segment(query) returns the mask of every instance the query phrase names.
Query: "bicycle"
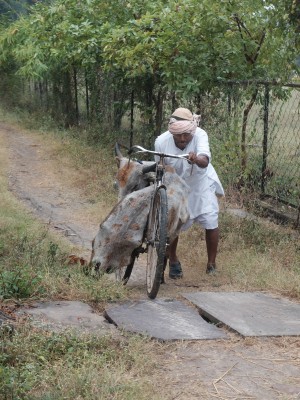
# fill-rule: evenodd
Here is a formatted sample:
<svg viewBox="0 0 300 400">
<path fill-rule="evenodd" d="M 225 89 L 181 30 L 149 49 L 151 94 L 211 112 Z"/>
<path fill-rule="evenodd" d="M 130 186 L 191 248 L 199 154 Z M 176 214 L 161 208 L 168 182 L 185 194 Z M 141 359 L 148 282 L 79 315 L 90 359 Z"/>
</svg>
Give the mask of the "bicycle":
<svg viewBox="0 0 300 400">
<path fill-rule="evenodd" d="M 163 275 L 166 264 L 166 249 L 168 245 L 168 234 L 167 230 L 168 216 L 168 211 L 167 188 L 164 183 L 165 165 L 165 158 L 175 158 L 188 160 L 189 154 L 179 155 L 167 154 L 149 150 L 137 145 L 130 148 L 128 152 L 129 157 L 133 154 L 146 154 L 160 157 L 158 162 L 144 168 L 144 172 L 154 172 L 155 174 L 153 181 L 153 189 L 148 217 L 142 245 L 133 251 L 130 263 L 122 269 L 116 271 L 116 275 L 117 279 L 123 281 L 124 285 L 128 282 L 136 259 L 142 253 L 147 253 L 146 278 L 147 294 L 150 299 L 154 299 L 157 295 L 161 283 L 163 279 Z M 125 273 L 122 272 L 125 268 Z"/>
</svg>

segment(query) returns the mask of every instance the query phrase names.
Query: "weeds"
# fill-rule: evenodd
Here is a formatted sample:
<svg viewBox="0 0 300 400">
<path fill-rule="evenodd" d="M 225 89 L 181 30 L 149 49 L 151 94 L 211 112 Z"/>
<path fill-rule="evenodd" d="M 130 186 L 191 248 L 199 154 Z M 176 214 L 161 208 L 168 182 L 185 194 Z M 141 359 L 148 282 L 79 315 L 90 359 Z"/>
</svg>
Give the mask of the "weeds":
<svg viewBox="0 0 300 400">
<path fill-rule="evenodd" d="M 13 270 L 0 272 L 0 299 L 8 299 L 13 298 L 22 299 L 38 295 L 42 295 L 44 293 L 44 289 L 42 285 L 42 276 L 34 273 L 30 268 L 26 267 L 21 269 L 20 267 L 16 266 Z"/>
<path fill-rule="evenodd" d="M 64 334 L 49 334 L 31 330 L 29 326 L 25 325 L 15 333 L 13 340 L 7 340 L 1 345 L 0 362 L 0 398 L 17 400 L 22 399 L 71 399 L 77 398 L 92 399 L 98 398 L 115 399 L 150 398 L 150 389 L 144 378 L 153 368 L 153 363 L 145 363 L 143 351 L 151 349 L 153 345 L 149 340 L 133 336 L 117 341 L 111 338 L 85 335 L 84 338 L 73 336 L 71 332 Z"/>
</svg>

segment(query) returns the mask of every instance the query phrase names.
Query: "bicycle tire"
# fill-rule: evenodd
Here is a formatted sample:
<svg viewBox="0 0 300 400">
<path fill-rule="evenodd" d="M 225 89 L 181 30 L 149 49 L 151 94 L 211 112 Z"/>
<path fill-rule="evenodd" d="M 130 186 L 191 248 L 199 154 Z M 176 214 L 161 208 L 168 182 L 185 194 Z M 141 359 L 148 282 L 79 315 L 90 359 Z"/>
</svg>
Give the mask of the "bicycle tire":
<svg viewBox="0 0 300 400">
<path fill-rule="evenodd" d="M 149 223 L 147 231 L 147 261 L 146 274 L 147 294 L 150 299 L 154 299 L 157 295 L 162 279 L 164 268 L 167 239 L 167 195 L 165 187 L 159 187 L 156 191 L 153 201 L 153 206 L 149 215 Z"/>
</svg>

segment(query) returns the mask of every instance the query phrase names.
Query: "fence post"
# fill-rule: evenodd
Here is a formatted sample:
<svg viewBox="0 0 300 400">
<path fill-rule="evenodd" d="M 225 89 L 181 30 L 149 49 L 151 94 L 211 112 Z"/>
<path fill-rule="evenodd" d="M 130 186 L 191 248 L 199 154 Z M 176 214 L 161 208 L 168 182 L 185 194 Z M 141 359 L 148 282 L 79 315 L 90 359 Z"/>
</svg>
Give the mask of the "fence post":
<svg viewBox="0 0 300 400">
<path fill-rule="evenodd" d="M 263 119 L 264 123 L 263 134 L 263 155 L 262 159 L 261 180 L 261 193 L 265 195 L 265 178 L 267 163 L 268 141 L 268 133 L 269 127 L 268 123 L 269 117 L 269 85 L 265 84 L 264 106 L 264 115 Z"/>
</svg>

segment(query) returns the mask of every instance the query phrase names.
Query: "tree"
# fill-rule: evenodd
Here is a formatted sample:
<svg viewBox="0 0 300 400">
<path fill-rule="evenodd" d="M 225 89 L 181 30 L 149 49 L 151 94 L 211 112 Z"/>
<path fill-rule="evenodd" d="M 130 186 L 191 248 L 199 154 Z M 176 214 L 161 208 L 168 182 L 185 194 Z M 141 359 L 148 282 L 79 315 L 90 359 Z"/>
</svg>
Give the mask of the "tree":
<svg viewBox="0 0 300 400">
<path fill-rule="evenodd" d="M 70 101 L 76 104 L 78 78 L 85 81 L 86 89 L 92 104 L 87 103 L 91 113 L 98 108 L 96 100 L 101 94 L 102 83 L 109 82 L 112 92 L 129 95 L 127 102 L 122 95 L 122 108 L 113 94 L 108 96 L 112 104 L 119 104 L 119 113 L 126 109 L 134 92 L 134 97 L 149 122 L 155 121 L 155 133 L 160 132 L 165 99 L 172 94 L 174 100 L 194 96 L 210 91 L 226 81 L 244 79 L 287 80 L 294 68 L 293 63 L 297 55 L 294 11 L 289 9 L 287 0 L 201 0 L 159 0 L 117 0 L 58 0 L 49 4 L 38 3 L 33 7 L 30 15 L 19 19 L 3 32 L 0 38 L 0 62 L 3 66 L 12 60 L 17 66 L 19 75 L 29 78 L 52 81 L 53 87 L 66 88 L 72 83 L 73 89 L 67 97 L 60 93 L 65 98 L 72 96 Z M 248 108 L 256 99 L 255 90 L 249 96 Z M 58 78 L 64 73 L 64 83 Z"/>
</svg>

